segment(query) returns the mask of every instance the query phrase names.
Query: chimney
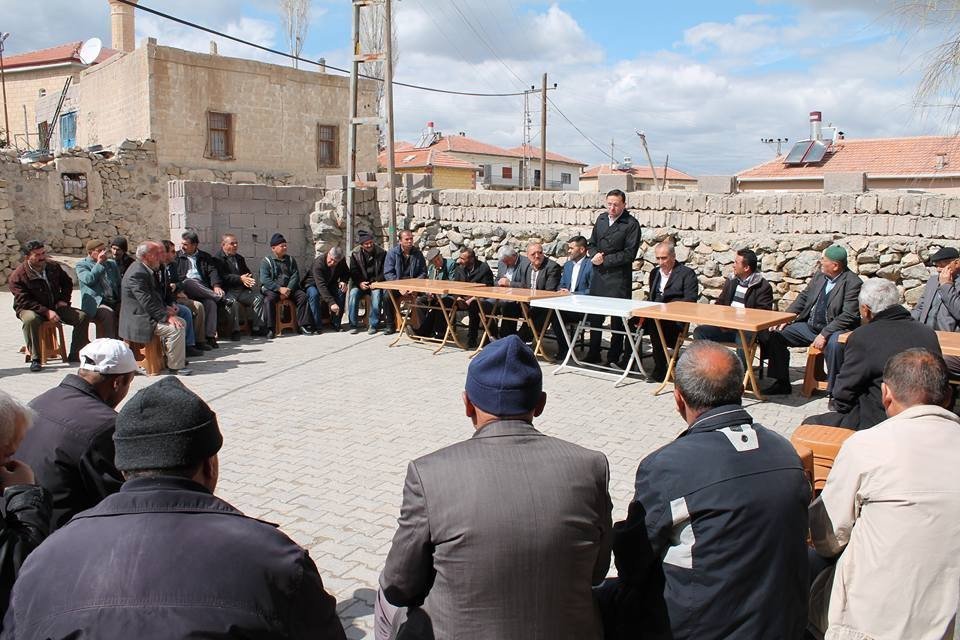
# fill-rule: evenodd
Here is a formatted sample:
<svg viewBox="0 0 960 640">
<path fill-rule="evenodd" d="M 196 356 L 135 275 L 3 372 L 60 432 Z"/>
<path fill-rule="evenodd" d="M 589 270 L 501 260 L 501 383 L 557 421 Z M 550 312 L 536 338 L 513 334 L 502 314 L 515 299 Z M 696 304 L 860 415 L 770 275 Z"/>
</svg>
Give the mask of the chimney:
<svg viewBox="0 0 960 640">
<path fill-rule="evenodd" d="M 822 140 L 822 113 L 818 111 L 811 111 L 809 115 L 810 125 L 810 140 Z"/>
<path fill-rule="evenodd" d="M 432 121 L 428 121 L 426 127 L 427 125 L 427 133 L 432 136 L 434 133 L 434 122 Z"/>
<path fill-rule="evenodd" d="M 116 0 L 108 0 L 110 6 L 111 28 L 112 40 L 111 47 L 122 52 L 132 52 L 135 48 L 135 32 L 134 7 Z M 129 0 L 135 4 L 138 0 Z"/>
<path fill-rule="evenodd" d="M 209 43 L 209 51 L 210 55 L 218 55 L 218 46 L 216 41 L 212 40 Z"/>
</svg>

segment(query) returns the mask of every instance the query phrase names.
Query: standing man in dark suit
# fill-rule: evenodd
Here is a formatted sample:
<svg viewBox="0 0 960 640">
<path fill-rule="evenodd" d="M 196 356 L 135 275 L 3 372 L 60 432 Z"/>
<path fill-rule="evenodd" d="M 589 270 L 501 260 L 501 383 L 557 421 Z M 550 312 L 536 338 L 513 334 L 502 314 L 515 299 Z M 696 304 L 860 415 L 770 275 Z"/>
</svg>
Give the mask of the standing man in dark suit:
<svg viewBox="0 0 960 640">
<path fill-rule="evenodd" d="M 515 270 L 510 287 L 524 289 L 550 291 L 556 291 L 559 285 L 562 273 L 561 267 L 553 260 L 545 256 L 542 244 L 538 242 L 529 242 L 526 251 L 526 261 L 519 264 Z M 503 310 L 505 315 L 513 317 L 521 317 L 521 311 L 518 303 L 511 302 L 503 304 Z M 517 322 L 506 320 L 501 323 L 500 337 L 517 332 Z M 531 309 L 532 319 L 539 327 L 551 311 L 542 309 Z M 521 336 L 526 340 L 530 340 L 529 328 L 524 325 Z"/>
<path fill-rule="evenodd" d="M 121 307 L 119 334 L 122 339 L 143 344 L 149 343 L 156 334 L 163 342 L 167 360 L 168 371 L 175 375 L 192 375 L 192 370 L 185 368 L 185 324 L 175 307 L 167 306 L 155 272 L 161 268 L 163 245 L 157 242 L 147 241 L 139 245 L 136 250 L 137 260 L 127 270 L 123 277 L 121 288 Z"/>
<path fill-rule="evenodd" d="M 862 282 L 859 277 L 847 268 L 847 254 L 845 249 L 838 245 L 833 245 L 824 250 L 820 263 L 820 273 L 816 274 L 806 288 L 786 310 L 798 315 L 793 322 L 775 327 L 765 334 L 761 334 L 760 343 L 764 353 L 768 358 L 768 373 L 775 381 L 761 392 L 766 395 L 789 395 L 792 391 L 789 379 L 789 346 L 813 346 L 823 351 L 828 373 L 828 391 L 832 392 L 832 388 L 841 362 L 841 347 L 836 340 L 841 333 L 855 329 L 860 323 L 858 298 Z"/>
<path fill-rule="evenodd" d="M 943 247 L 930 257 L 929 263 L 936 268 L 936 274 L 930 276 L 920 299 L 912 312 L 912 317 L 935 331 L 956 331 L 960 325 L 960 290 L 957 283 L 957 278 L 960 273 L 960 252 L 952 247 Z M 960 357 L 946 355 L 944 359 L 953 378 L 960 377 Z"/>
<path fill-rule="evenodd" d="M 632 295 L 632 280 L 633 264 L 641 243 L 641 230 L 639 222 L 626 210 L 624 191 L 616 189 L 609 192 L 606 197 L 606 211 L 598 216 L 588 242 L 588 250 L 593 267 L 593 274 L 589 295 L 629 299 Z M 602 333 L 600 329 L 604 320 L 604 316 L 591 316 L 590 323 L 592 327 L 589 351 L 584 361 L 599 364 Z M 609 365 L 617 366 L 623 350 L 624 335 L 615 333 L 611 337 L 607 360 Z M 624 327 L 621 318 L 610 317 L 611 329 L 623 331 Z"/>
<path fill-rule="evenodd" d="M 676 260 L 675 244 L 670 240 L 665 240 L 655 245 L 654 252 L 658 267 L 654 268 L 649 277 L 648 301 L 666 303 L 674 301 L 697 302 L 698 296 L 698 280 L 694 271 Z M 663 345 L 654 321 L 648 318 L 644 320 L 644 330 L 650 339 L 654 364 L 654 369 L 651 375 L 654 380 L 661 381 L 666 377 L 667 361 L 666 348 L 673 348 L 683 324 L 677 322 L 661 321 L 663 337 L 667 344 Z"/>
<path fill-rule="evenodd" d="M 469 365 L 463 401 L 475 429 L 474 437 L 412 461 L 408 469 L 398 527 L 380 579 L 375 618 L 377 640 L 384 640 L 398 631 L 406 638 L 469 638 L 473 640 L 500 640 L 508 638 L 548 638 L 552 640 L 599 640 L 603 633 L 590 587 L 601 582 L 609 567 L 611 506 L 608 490 L 608 462 L 603 454 L 543 434 L 531 425 L 546 405 L 541 369 L 532 351 L 513 335 L 489 344 Z"/>
<path fill-rule="evenodd" d="M 457 261 L 457 265 L 453 275 L 453 280 L 463 282 L 478 283 L 487 286 L 494 286 L 494 277 L 489 265 L 484 261 L 479 261 L 473 248 L 462 248 Z M 479 304 L 485 304 L 484 311 L 489 310 L 492 306 L 487 300 L 474 297 L 470 297 L 459 301 L 459 304 L 466 307 L 469 319 L 467 348 L 474 349 L 478 346 L 478 334 L 481 320 Z"/>
<path fill-rule="evenodd" d="M 863 282 L 859 295 L 859 314 L 864 324 L 849 334 L 843 353 L 843 358 L 833 388 L 834 411 L 806 418 L 802 423 L 835 426 L 856 430 L 866 429 L 874 426 L 887 418 L 883 403 L 881 386 L 887 360 L 908 349 L 921 348 L 941 356 L 941 348 L 934 330 L 912 318 L 909 312 L 900 304 L 900 294 L 894 283 L 883 278 L 872 278 Z"/>
<path fill-rule="evenodd" d="M 252 335 L 262 335 L 262 330 L 263 297 L 256 291 L 256 278 L 248 267 L 243 255 L 239 254 L 237 236 L 228 232 L 222 236 L 221 248 L 215 257 L 224 292 L 224 300 L 232 301 L 225 309 L 230 320 L 233 340 L 238 340 L 240 332 L 240 320 L 241 306 L 248 309 L 247 316 Z"/>
</svg>

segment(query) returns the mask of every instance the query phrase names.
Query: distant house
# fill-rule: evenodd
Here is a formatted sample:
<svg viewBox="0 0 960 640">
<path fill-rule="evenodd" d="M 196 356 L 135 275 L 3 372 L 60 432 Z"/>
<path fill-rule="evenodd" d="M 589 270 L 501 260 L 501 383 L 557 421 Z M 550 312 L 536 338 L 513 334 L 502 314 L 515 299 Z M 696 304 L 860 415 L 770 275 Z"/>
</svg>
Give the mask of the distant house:
<svg viewBox="0 0 960 640">
<path fill-rule="evenodd" d="M 823 190 L 825 175 L 835 173 L 866 173 L 866 189 L 915 189 L 946 193 L 960 193 L 960 138 L 953 136 L 920 136 L 912 137 L 866 139 L 828 138 L 822 142 L 827 146 L 821 160 L 804 162 L 802 143 L 798 143 L 794 159 L 788 153 L 737 174 L 739 191 L 780 190 Z"/>
<path fill-rule="evenodd" d="M 476 165 L 435 148 L 415 149 L 411 143 L 397 142 L 395 146 L 395 172 L 400 173 L 419 173 L 431 175 L 433 189 L 477 189 L 477 175 L 480 168 Z M 387 167 L 387 152 L 383 151 L 378 158 L 378 170 L 385 171 Z"/>
<path fill-rule="evenodd" d="M 468 137 L 463 133 L 447 136 L 433 129 L 433 122 L 429 124 L 416 148 L 432 149 L 479 167 L 477 187 L 485 189 L 502 190 L 539 189 L 540 173 L 540 153 L 538 148 L 521 146 L 510 149 L 503 148 Z M 546 189 L 551 190 L 577 190 L 579 173 L 585 163 L 548 151 L 547 156 L 547 176 Z"/>
<path fill-rule="evenodd" d="M 595 192 L 599 191 L 600 176 L 615 175 L 625 175 L 632 176 L 635 190 L 657 190 L 653 177 L 654 173 L 647 166 L 611 166 L 611 164 L 594 165 L 584 170 L 580 177 L 580 185 L 579 190 L 585 192 Z M 673 190 L 695 190 L 697 186 L 697 178 L 678 170 L 667 167 L 665 188 Z M 662 185 L 664 180 L 664 167 L 656 167 L 656 181 Z"/>
</svg>

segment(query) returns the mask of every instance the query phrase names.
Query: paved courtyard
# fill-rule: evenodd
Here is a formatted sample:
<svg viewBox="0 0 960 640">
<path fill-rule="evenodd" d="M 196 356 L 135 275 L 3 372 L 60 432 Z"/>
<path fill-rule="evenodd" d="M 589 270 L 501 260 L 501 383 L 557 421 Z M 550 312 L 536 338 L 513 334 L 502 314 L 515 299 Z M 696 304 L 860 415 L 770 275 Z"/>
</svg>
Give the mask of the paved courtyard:
<svg viewBox="0 0 960 640">
<path fill-rule="evenodd" d="M 310 550 L 328 589 L 338 598 L 338 610 L 349 638 L 372 638 L 372 608 L 377 578 L 394 532 L 408 460 L 470 436 L 473 428 L 464 416 L 460 396 L 469 360 L 466 354 L 451 348 L 434 357 L 429 349 L 404 340 L 399 347 L 387 348 L 392 338 L 344 333 L 283 337 L 270 342 L 258 339 L 222 343 L 220 349 L 190 363 L 195 375 L 183 381 L 206 400 L 218 414 L 225 441 L 220 456 L 221 478 L 217 493 L 249 515 L 278 524 L 290 537 Z M 571 373 L 552 376 L 553 365 L 543 365 L 547 408 L 534 424 L 542 431 L 606 453 L 610 463 L 614 520 L 625 517 L 637 463 L 648 453 L 671 440 L 683 427 L 669 392 L 653 397 L 654 385 L 639 381 L 614 390 L 609 378 Z M 3 389 L 25 402 L 58 383 L 73 367 L 52 363 L 40 373 L 29 373 L 18 350 L 22 343 L 21 326 L 12 311 L 12 296 L 3 290 L 0 301 L 0 383 Z M 808 400 L 796 394 L 761 404 L 749 398 L 744 404 L 757 420 L 787 436 L 806 415 L 827 411 L 824 396 Z M 130 394 L 159 379 L 137 376 Z M 801 375 L 799 357 L 795 354 L 795 379 Z"/>
</svg>

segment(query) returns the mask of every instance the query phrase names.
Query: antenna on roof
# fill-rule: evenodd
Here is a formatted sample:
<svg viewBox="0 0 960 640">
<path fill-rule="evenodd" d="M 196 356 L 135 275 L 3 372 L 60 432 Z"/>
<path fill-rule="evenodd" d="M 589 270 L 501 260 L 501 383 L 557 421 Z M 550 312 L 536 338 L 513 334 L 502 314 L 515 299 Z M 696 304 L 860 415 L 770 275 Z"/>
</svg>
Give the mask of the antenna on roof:
<svg viewBox="0 0 960 640">
<path fill-rule="evenodd" d="M 93 64 L 102 51 L 102 43 L 100 39 L 96 37 L 93 37 L 84 42 L 81 46 L 78 52 L 78 56 L 83 64 L 88 65 Z"/>
</svg>

